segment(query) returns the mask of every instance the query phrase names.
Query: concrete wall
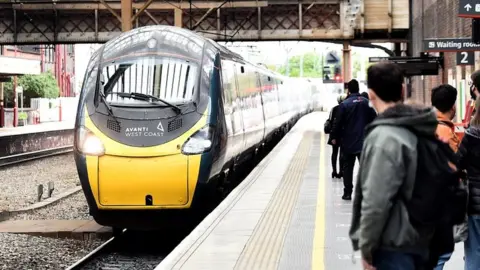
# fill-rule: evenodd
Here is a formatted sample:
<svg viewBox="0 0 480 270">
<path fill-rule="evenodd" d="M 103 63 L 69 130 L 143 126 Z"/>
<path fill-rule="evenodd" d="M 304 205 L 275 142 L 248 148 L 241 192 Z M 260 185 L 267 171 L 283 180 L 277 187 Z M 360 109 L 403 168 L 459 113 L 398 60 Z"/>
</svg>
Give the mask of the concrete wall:
<svg viewBox="0 0 480 270">
<path fill-rule="evenodd" d="M 458 18 L 458 12 L 459 0 L 413 0 L 413 24 L 412 31 L 413 43 L 413 55 L 417 57 L 422 50 L 423 52 L 422 43 L 423 38 L 442 38 L 471 37 L 471 19 Z M 412 98 L 430 105 L 431 88 L 442 83 L 452 83 L 452 78 L 461 78 L 465 78 L 465 70 L 469 71 L 475 67 L 459 67 L 457 70 L 456 61 L 456 53 L 445 53 L 445 70 L 440 72 L 439 76 L 426 76 L 423 80 L 419 77 L 415 77 L 413 85 Z M 454 85 L 458 88 L 460 86 Z"/>
</svg>

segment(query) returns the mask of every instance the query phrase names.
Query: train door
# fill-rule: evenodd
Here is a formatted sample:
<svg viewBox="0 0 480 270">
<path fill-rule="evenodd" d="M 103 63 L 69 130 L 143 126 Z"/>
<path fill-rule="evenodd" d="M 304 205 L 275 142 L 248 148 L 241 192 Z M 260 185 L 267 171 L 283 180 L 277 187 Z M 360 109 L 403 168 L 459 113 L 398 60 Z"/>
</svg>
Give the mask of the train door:
<svg viewBox="0 0 480 270">
<path fill-rule="evenodd" d="M 256 99 L 260 102 L 256 102 L 259 107 L 259 111 L 262 119 L 261 123 L 259 123 L 258 128 L 259 129 L 258 134 L 259 139 L 263 141 L 264 137 L 265 138 L 268 118 L 269 114 L 268 102 L 266 102 L 265 98 L 269 99 L 267 98 L 269 97 L 264 97 L 264 93 L 268 95 L 268 90 L 265 89 L 267 85 L 265 83 L 262 79 L 262 78 L 267 76 L 265 76 L 256 71 L 255 70 L 256 83 L 255 88 L 257 89 L 256 94 Z"/>
<path fill-rule="evenodd" d="M 251 88 L 250 79 L 248 75 L 246 65 L 236 64 L 236 75 L 238 86 L 238 91 L 242 114 L 243 118 L 244 130 L 244 149 L 248 149 L 252 146 L 253 134 L 254 126 L 255 128 L 253 107 L 251 93 Z"/>
<path fill-rule="evenodd" d="M 234 157 L 238 158 L 238 155 L 244 151 L 245 147 L 245 128 L 243 119 L 242 108 L 242 104 L 241 99 L 239 93 L 237 75 L 237 70 L 235 62 L 228 61 L 226 62 L 229 75 L 231 79 L 231 87 L 230 92 L 232 99 L 232 113 L 231 117 L 232 121 L 233 141 L 233 151 Z"/>
</svg>

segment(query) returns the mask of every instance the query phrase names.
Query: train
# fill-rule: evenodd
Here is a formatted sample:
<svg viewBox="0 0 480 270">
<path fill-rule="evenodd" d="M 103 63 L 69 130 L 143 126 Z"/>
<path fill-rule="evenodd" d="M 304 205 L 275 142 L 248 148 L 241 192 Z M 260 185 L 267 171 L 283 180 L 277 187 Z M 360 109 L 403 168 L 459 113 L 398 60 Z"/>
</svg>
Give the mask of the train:
<svg viewBox="0 0 480 270">
<path fill-rule="evenodd" d="M 169 26 L 156 25 L 137 28 L 113 38 L 100 47 L 90 58 L 80 94 L 75 126 L 74 155 L 80 182 L 89 207 L 89 213 L 98 224 L 111 227 L 116 231 L 126 228 L 145 229 L 165 225 L 178 226 L 184 216 L 193 213 L 209 200 L 212 193 L 224 188 L 227 178 L 247 161 L 252 159 L 269 142 L 286 134 L 299 118 L 315 109 L 311 96 L 316 86 L 306 79 L 293 80 L 271 71 L 261 65 L 248 62 L 238 54 L 231 51 L 212 40 L 185 29 Z"/>
</svg>

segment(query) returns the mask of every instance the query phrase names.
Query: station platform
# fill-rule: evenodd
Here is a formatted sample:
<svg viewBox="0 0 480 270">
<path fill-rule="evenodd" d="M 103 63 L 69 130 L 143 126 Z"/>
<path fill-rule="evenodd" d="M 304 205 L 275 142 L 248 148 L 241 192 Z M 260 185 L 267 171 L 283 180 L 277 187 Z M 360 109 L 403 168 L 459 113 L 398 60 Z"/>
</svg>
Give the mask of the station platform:
<svg viewBox="0 0 480 270">
<path fill-rule="evenodd" d="M 327 270 L 345 270 L 362 269 L 359 251 L 354 254 L 348 234 L 352 211 L 352 201 L 342 201 L 343 185 L 342 179 L 332 179 L 330 162 L 331 148 L 326 142 L 328 138 L 322 131 L 328 113 L 316 112 L 302 118 L 272 151 L 260 163 L 241 184 L 174 249 L 155 269 L 218 270 L 236 269 L 261 270 L 275 269 L 296 270 L 310 269 Z M 444 270 L 463 269 L 463 254 L 462 245 L 458 244 L 452 258 L 445 266 Z"/>
<path fill-rule="evenodd" d="M 96 238 L 99 239 L 109 239 L 112 235 L 111 228 L 99 225 L 94 220 L 8 220 L 6 221 L 0 222 L 0 233 L 6 233 L 27 234 L 36 236 L 40 236 L 56 238 L 70 238 L 83 240 Z"/>
<path fill-rule="evenodd" d="M 37 133 L 54 131 L 63 130 L 72 130 L 74 127 L 74 121 L 63 121 L 59 122 L 47 122 L 33 125 L 29 125 L 17 127 L 0 128 L 0 137 L 11 136 L 22 135 L 24 134 Z"/>
</svg>

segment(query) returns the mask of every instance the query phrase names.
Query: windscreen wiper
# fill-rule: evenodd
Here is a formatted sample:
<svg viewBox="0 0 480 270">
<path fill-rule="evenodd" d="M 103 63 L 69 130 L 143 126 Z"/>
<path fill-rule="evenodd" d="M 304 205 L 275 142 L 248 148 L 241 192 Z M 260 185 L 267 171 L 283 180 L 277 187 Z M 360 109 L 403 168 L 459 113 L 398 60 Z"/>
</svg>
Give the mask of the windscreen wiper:
<svg viewBox="0 0 480 270">
<path fill-rule="evenodd" d="M 106 98 L 103 92 L 104 91 L 100 91 L 99 95 L 100 95 L 102 101 L 106 107 L 109 115 L 110 116 L 114 119 L 119 126 L 120 126 L 120 123 L 115 115 L 114 115 L 112 107 L 110 106 L 106 100 Z"/>
<path fill-rule="evenodd" d="M 158 101 L 159 101 L 165 104 L 169 107 L 173 109 L 177 114 L 181 113 L 181 108 L 166 101 L 160 98 L 156 97 L 155 96 L 141 93 L 137 93 L 131 92 L 133 93 L 128 93 L 116 92 L 117 95 L 121 97 L 124 97 L 148 101 L 153 101 L 151 100 Z"/>
</svg>

